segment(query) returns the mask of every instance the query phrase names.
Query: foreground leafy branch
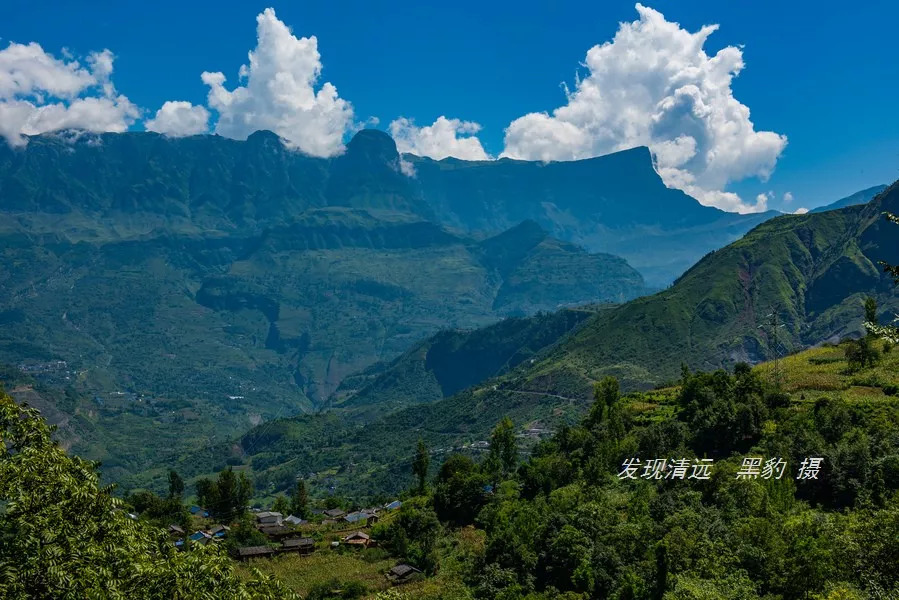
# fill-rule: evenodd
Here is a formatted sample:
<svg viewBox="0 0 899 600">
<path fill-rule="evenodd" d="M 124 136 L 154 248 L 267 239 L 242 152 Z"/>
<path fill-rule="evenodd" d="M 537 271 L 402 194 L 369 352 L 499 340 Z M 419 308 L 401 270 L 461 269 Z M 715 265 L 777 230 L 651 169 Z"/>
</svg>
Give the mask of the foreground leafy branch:
<svg viewBox="0 0 899 600">
<path fill-rule="evenodd" d="M 0 597 L 5 599 L 36 598 L 73 599 L 97 598 L 130 599 L 227 599 L 270 600 L 295 597 L 279 584 L 258 574 L 252 581 L 242 581 L 233 573 L 231 560 L 216 547 L 208 547 L 180 553 L 168 541 L 164 532 L 142 521 L 132 520 L 120 507 L 121 501 L 111 495 L 111 487 L 101 487 L 96 463 L 67 455 L 51 438 L 51 430 L 37 410 L 16 404 L 10 396 L 0 390 L 0 571 Z"/>
</svg>

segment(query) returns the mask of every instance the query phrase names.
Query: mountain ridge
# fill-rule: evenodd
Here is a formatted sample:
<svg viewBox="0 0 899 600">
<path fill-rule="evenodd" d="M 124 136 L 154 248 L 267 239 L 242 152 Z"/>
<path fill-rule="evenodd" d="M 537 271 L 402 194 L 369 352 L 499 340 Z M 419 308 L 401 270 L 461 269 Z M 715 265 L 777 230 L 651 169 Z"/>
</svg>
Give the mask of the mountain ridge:
<svg viewBox="0 0 899 600">
<path fill-rule="evenodd" d="M 314 208 L 345 206 L 409 212 L 449 227 L 480 235 L 499 233 L 529 218 L 536 221 L 553 236 L 597 252 L 621 255 L 642 272 L 651 285 L 664 286 L 709 250 L 725 245 L 774 213 L 740 215 L 705 206 L 682 192 L 665 187 L 655 170 L 649 148 L 641 147 L 579 161 L 545 163 L 509 160 L 470 162 L 453 159 L 439 161 L 408 155 L 400 156 L 392 139 L 384 131 L 363 129 L 350 140 L 344 153 L 330 159 L 314 158 L 288 148 L 271 132 L 255 132 L 245 142 L 212 135 L 171 138 L 148 132 L 105 134 L 46 134 L 30 137 L 25 149 L 0 148 L 0 211 L 8 214 L 6 228 L 30 231 L 61 231 L 72 239 L 107 239 L 143 235 L 158 228 L 183 232 L 226 231 L 241 233 L 254 232 Z M 404 174 L 400 160 L 408 162 L 416 173 L 411 178 Z"/>
<path fill-rule="evenodd" d="M 859 204 L 866 204 L 876 196 L 887 188 L 887 185 L 881 184 L 859 191 L 846 197 L 826 205 L 814 208 L 808 212 L 814 213 L 836 209 Z"/>
</svg>

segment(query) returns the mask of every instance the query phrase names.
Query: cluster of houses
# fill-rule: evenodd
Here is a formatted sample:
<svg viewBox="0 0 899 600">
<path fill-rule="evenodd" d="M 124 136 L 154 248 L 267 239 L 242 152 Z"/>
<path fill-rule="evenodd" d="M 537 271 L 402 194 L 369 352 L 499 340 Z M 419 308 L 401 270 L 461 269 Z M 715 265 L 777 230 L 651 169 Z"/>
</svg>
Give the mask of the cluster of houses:
<svg viewBox="0 0 899 600">
<path fill-rule="evenodd" d="M 168 526 L 168 532 L 171 537 L 175 538 L 174 543 L 176 548 L 183 549 L 188 540 L 194 544 L 204 545 L 224 539 L 230 530 L 230 527 L 221 524 L 215 525 L 205 530 L 197 530 L 188 536 L 183 528 L 175 524 Z"/>
<path fill-rule="evenodd" d="M 238 559 L 243 560 L 266 557 L 283 553 L 310 554 L 315 551 L 315 539 L 307 537 L 296 537 L 296 528 L 308 524 L 306 520 L 291 514 L 285 518 L 282 513 L 273 511 L 256 512 L 256 528 L 271 540 L 280 542 L 279 548 L 269 545 L 238 548 Z M 339 517 L 347 523 L 357 523 L 364 522 L 365 526 L 378 522 L 377 509 L 347 513 L 340 509 L 331 509 L 319 512 L 326 517 L 321 523 L 336 522 Z M 371 544 L 370 536 L 362 531 L 356 531 L 343 537 L 343 542 L 350 545 L 358 545 L 366 547 Z"/>
<path fill-rule="evenodd" d="M 347 513 L 343 510 L 338 508 L 323 510 L 314 509 L 312 514 L 319 514 L 324 517 L 321 523 L 325 525 L 331 525 L 344 524 L 364 526 L 371 526 L 378 522 L 379 518 L 380 508 L 369 508 Z M 395 510 L 401 506 L 401 502 L 396 501 L 384 506 L 384 509 L 391 510 Z"/>
<path fill-rule="evenodd" d="M 237 559 L 244 561 L 289 553 L 307 555 L 316 551 L 315 538 L 303 536 L 299 529 L 311 523 L 305 519 L 292 515 L 284 517 L 282 513 L 274 511 L 260 511 L 255 513 L 255 527 L 272 543 L 264 545 L 237 548 Z M 338 547 L 342 544 L 352 547 L 366 548 L 375 545 L 369 534 L 354 527 L 369 527 L 379 521 L 381 512 L 396 510 L 402 506 L 402 502 L 396 500 L 381 507 L 371 508 L 348 512 L 338 508 L 330 509 L 312 509 L 313 514 L 322 517 L 321 524 L 335 526 L 339 532 L 342 525 L 349 528 L 341 538 L 330 542 L 330 547 Z M 208 529 L 198 530 L 189 535 L 181 526 L 173 524 L 167 527 L 176 547 L 184 549 L 187 543 L 205 545 L 226 539 L 231 529 L 224 525 L 214 525 Z M 390 569 L 386 574 L 387 579 L 394 585 L 408 581 L 421 571 L 409 565 L 401 564 Z M 199 506 L 190 506 L 191 515 L 209 517 L 209 512 Z"/>
</svg>

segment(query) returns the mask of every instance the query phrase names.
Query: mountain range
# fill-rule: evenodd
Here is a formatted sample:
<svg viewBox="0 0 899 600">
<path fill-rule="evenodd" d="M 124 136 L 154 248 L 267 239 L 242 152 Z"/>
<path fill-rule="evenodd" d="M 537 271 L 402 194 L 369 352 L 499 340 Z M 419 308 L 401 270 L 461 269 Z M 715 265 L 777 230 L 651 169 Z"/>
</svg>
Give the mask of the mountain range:
<svg viewBox="0 0 899 600">
<path fill-rule="evenodd" d="M 332 159 L 313 158 L 286 148 L 275 134 L 260 130 L 243 142 L 215 136 L 171 138 L 152 133 L 40 135 L 31 138 L 25 150 L 0 147 L 0 196 L 7 223 L 1 229 L 61 235 L 72 241 L 123 240 L 158 234 L 256 233 L 310 209 L 332 206 L 400 211 L 480 236 L 498 233 L 530 218 L 556 238 L 577 244 L 592 252 L 606 252 L 624 257 L 654 286 L 666 285 L 707 252 L 728 243 L 777 212 L 741 216 L 702 205 L 682 192 L 666 187 L 656 172 L 649 149 L 641 147 L 596 158 L 567 162 L 434 160 L 398 154 L 392 138 L 378 130 L 362 130 L 348 144 L 345 153 Z"/>
<path fill-rule="evenodd" d="M 0 361 L 28 372 L 14 393 L 55 409 L 65 443 L 84 456 L 102 461 L 113 478 L 159 466 L 160 456 L 228 444 L 249 427 L 286 416 L 334 408 L 334 415 L 302 417 L 368 425 L 375 432 L 385 415 L 450 406 L 486 377 L 509 378 L 526 368 L 531 386 L 519 399 L 528 407 L 548 390 L 556 399 L 582 397 L 587 383 L 603 373 L 617 373 L 627 385 L 646 387 L 669 376 L 681 359 L 700 366 L 764 358 L 765 340 L 743 334 L 745 308 L 735 309 L 746 294 L 765 305 L 783 301 L 789 317 L 808 321 L 788 341 L 801 344 L 853 329 L 855 304 L 834 304 L 827 278 L 868 277 L 872 268 L 858 244 L 830 248 L 832 235 L 846 237 L 859 209 L 777 219 L 759 226 L 725 250 L 713 251 L 770 218 L 773 214 L 738 215 L 707 207 L 662 183 L 645 148 L 567 163 L 434 160 L 400 154 L 384 132 L 363 129 L 348 144 L 345 153 L 332 159 L 313 158 L 288 149 L 272 132 L 257 132 L 243 142 L 214 136 L 171 138 L 150 133 L 45 135 L 32 137 L 25 149 L 0 148 L 0 325 Z M 641 299 L 656 286 L 665 285 L 702 256 L 669 290 Z M 445 420 L 450 428 L 475 417 L 463 412 Z M 793 301 L 804 285 L 813 303 Z M 775 276 L 755 281 L 760 264 Z M 735 288 L 732 272 L 744 272 Z"/>
</svg>

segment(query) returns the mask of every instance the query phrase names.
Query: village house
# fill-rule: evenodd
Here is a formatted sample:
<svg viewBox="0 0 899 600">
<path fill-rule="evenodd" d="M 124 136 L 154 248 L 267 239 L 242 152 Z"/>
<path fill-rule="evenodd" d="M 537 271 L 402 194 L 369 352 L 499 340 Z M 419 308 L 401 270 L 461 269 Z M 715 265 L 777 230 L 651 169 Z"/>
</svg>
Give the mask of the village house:
<svg viewBox="0 0 899 600">
<path fill-rule="evenodd" d="M 297 526 L 304 525 L 308 523 L 308 521 L 294 515 L 290 515 L 284 519 L 284 523 L 289 524 L 296 527 Z"/>
<path fill-rule="evenodd" d="M 224 538 L 230 530 L 229 526 L 221 525 L 216 525 L 209 530 L 209 534 L 216 539 Z"/>
<path fill-rule="evenodd" d="M 326 510 L 322 513 L 326 516 L 333 519 L 338 519 L 342 517 L 346 514 L 344 510 L 337 508 Z"/>
<path fill-rule="evenodd" d="M 243 547 L 237 549 L 238 560 L 246 561 L 252 558 L 260 558 L 272 556 L 275 552 L 275 550 L 268 546 L 254 546 L 250 547 Z"/>
<path fill-rule="evenodd" d="M 398 500 L 395 500 L 387 504 L 385 504 L 384 508 L 388 510 L 397 510 L 402 506 L 402 502 Z"/>
<path fill-rule="evenodd" d="M 283 516 L 281 512 L 263 511 L 256 514 L 256 518 L 258 525 L 262 526 L 275 525 L 282 526 Z"/>
<path fill-rule="evenodd" d="M 179 537 L 184 535 L 185 533 L 184 529 L 179 526 L 175 524 L 170 524 L 167 529 L 169 534 L 173 536 Z"/>
<path fill-rule="evenodd" d="M 354 545 L 366 547 L 370 545 L 371 541 L 369 535 L 361 531 L 357 531 L 348 535 L 343 538 L 343 542 L 350 545 Z"/>
<path fill-rule="evenodd" d="M 303 555 L 314 553 L 315 545 L 315 541 L 311 538 L 291 538 L 283 541 L 279 551 L 283 553 L 292 552 Z"/>
<path fill-rule="evenodd" d="M 353 524 L 358 523 L 363 523 L 367 526 L 371 526 L 379 520 L 378 515 L 364 511 L 357 511 L 347 514 L 343 519 L 345 522 Z"/>
<path fill-rule="evenodd" d="M 275 540 L 279 540 L 294 535 L 293 530 L 283 525 L 265 525 L 257 527 L 258 531 L 270 539 Z"/>
<path fill-rule="evenodd" d="M 400 564 L 390 569 L 386 574 L 387 578 L 393 585 L 397 585 L 408 582 L 412 577 L 414 575 L 422 572 L 418 569 L 406 564 Z"/>
<path fill-rule="evenodd" d="M 194 544 L 206 545 L 212 541 L 213 539 L 212 535 L 204 531 L 200 531 L 198 530 L 192 534 L 189 538 Z"/>
</svg>

